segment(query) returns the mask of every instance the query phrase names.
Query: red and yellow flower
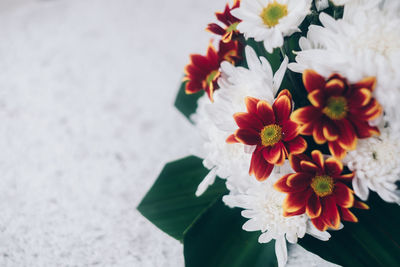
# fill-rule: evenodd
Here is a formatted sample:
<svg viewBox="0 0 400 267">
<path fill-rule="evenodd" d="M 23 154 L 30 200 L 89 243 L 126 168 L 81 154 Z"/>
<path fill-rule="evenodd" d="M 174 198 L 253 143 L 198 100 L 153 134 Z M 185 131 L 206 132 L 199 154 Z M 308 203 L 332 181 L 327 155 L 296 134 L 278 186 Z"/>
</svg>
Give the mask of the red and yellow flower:
<svg viewBox="0 0 400 267">
<path fill-rule="evenodd" d="M 282 165 L 290 153 L 297 154 L 304 152 L 307 147 L 305 140 L 298 135 L 299 126 L 289 118 L 292 111 L 292 98 L 289 90 L 283 90 L 278 96 L 272 106 L 268 102 L 250 97 L 246 97 L 246 102 L 247 112 L 239 113 L 234 114 L 234 118 L 239 128 L 234 134 L 228 137 L 227 142 L 232 143 L 239 142 L 247 145 L 256 146 L 252 156 L 249 173 L 254 175 L 259 180 L 264 180 L 268 178 L 273 169 L 274 165 Z"/>
<path fill-rule="evenodd" d="M 370 126 L 369 121 L 373 120 L 379 117 L 382 112 L 382 108 L 372 95 L 376 82 L 375 77 L 368 77 L 355 84 L 349 84 L 346 79 L 337 74 L 331 75 L 327 80 L 312 70 L 306 70 L 303 74 L 303 80 L 311 105 L 296 110 L 292 115 L 291 119 L 301 125 L 300 133 L 304 135 L 312 135 L 317 144 L 323 144 L 328 141 L 329 149 L 332 155 L 340 159 L 344 158 L 348 150 L 355 150 L 358 138 L 367 138 L 380 133 L 377 127 Z"/>
<path fill-rule="evenodd" d="M 288 174 L 279 179 L 274 186 L 280 192 L 287 193 L 283 206 L 284 212 L 284 216 L 293 216 L 306 213 L 310 217 L 312 222 L 318 230 L 324 231 L 329 227 L 335 229 L 339 229 L 341 220 L 353 222 L 358 222 L 357 217 L 348 209 L 352 207 L 367 209 L 367 205 L 354 199 L 354 192 L 345 184 L 352 181 L 354 173 L 343 174 L 343 166 L 340 161 L 332 157 L 324 160 L 322 153 L 317 150 L 311 152 L 312 159 L 303 154 L 299 155 L 290 155 L 289 159 L 292 167 L 296 173 Z"/>
<path fill-rule="evenodd" d="M 232 10 L 239 7 L 240 5 L 240 0 L 235 0 L 233 5 L 230 9 L 229 4 L 226 4 L 225 8 L 223 12 L 216 12 L 215 14 L 218 20 L 224 24 L 227 27 L 223 28 L 219 25 L 215 23 L 211 23 L 207 26 L 206 30 L 212 33 L 222 36 L 222 40 L 225 44 L 226 43 L 230 42 L 231 40 L 235 40 L 239 33 L 236 28 L 237 26 L 241 21 L 242 20 L 238 19 L 231 14 L 231 10 Z"/>
<path fill-rule="evenodd" d="M 190 55 L 190 63 L 185 68 L 185 76 L 184 81 L 187 81 L 185 91 L 188 94 L 196 93 L 202 90 L 205 90 L 212 102 L 213 100 L 213 93 L 217 88 L 217 80 L 220 76 L 219 68 L 222 61 L 227 61 L 234 64 L 241 58 L 241 45 L 237 41 L 226 43 L 220 42 L 218 52 L 214 47 L 211 40 L 210 42 L 205 56 L 197 54 Z"/>
</svg>

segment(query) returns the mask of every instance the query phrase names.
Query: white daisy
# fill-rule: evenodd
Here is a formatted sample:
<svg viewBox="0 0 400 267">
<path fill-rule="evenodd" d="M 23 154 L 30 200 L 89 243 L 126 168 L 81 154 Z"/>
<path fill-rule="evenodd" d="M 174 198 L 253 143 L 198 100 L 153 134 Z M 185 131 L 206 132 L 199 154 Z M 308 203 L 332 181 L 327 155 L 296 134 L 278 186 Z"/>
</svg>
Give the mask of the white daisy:
<svg viewBox="0 0 400 267">
<path fill-rule="evenodd" d="M 263 41 L 266 50 L 270 53 L 274 50 L 272 49 L 283 46 L 284 36 L 289 36 L 295 32 L 300 31 L 298 27 L 310 11 L 311 4 L 312 0 L 242 0 L 239 8 L 232 11 L 232 14 L 236 17 L 242 20 L 237 27 L 240 32 L 244 34 L 246 38 L 253 38 L 257 41 Z"/>
<path fill-rule="evenodd" d="M 245 97 L 250 96 L 265 100 L 272 103 L 275 95 L 280 86 L 288 64 L 288 60 L 286 57 L 278 70 L 274 76 L 271 67 L 268 61 L 262 57 L 259 58 L 251 47 L 246 47 L 245 50 L 248 68 L 236 67 L 227 62 L 221 63 L 221 77 L 218 82 L 220 88 L 214 93 L 214 103 L 210 103 L 206 96 L 199 99 L 197 111 L 192 117 L 198 131 L 204 139 L 202 150 L 197 153 L 200 157 L 204 158 L 204 166 L 211 170 L 209 174 L 199 186 L 196 194 L 201 195 L 207 188 L 210 184 L 214 183 L 215 177 L 227 178 L 234 174 L 248 176 L 248 172 L 251 158 L 252 148 L 239 143 L 235 144 L 226 144 L 226 138 L 236 130 L 237 126 L 233 118 L 233 113 L 246 111 L 245 102 Z"/>
<path fill-rule="evenodd" d="M 389 128 L 385 128 L 381 130 L 381 135 L 378 137 L 373 137 L 359 141 L 356 150 L 349 152 L 345 160 L 350 170 L 355 171 L 356 175 L 353 181 L 353 186 L 355 193 L 363 200 L 367 200 L 369 193 L 369 189 L 377 192 L 382 199 L 388 202 L 395 202 L 400 204 L 400 191 L 397 189 L 396 182 L 400 180 L 400 133 Z"/>
<path fill-rule="evenodd" d="M 231 194 L 223 197 L 223 201 L 229 206 L 243 208 L 242 216 L 249 219 L 243 226 L 243 229 L 247 231 L 262 231 L 258 239 L 260 243 L 267 243 L 274 239 L 275 241 L 275 251 L 279 266 L 285 266 L 288 256 L 286 240 L 291 243 L 297 243 L 298 238 L 302 238 L 307 232 L 315 237 L 325 241 L 329 239 L 330 234 L 326 232 L 322 232 L 316 229 L 312 224 L 306 214 L 290 217 L 284 217 L 282 207 L 285 196 L 283 193 L 276 191 L 273 187 L 274 182 L 285 174 L 291 172 L 289 164 L 283 166 L 275 169 L 267 180 L 263 182 L 258 182 L 253 176 L 248 179 L 242 179 L 240 183 L 248 182 L 248 189 L 240 194 Z"/>
<path fill-rule="evenodd" d="M 352 84 L 368 76 L 375 76 L 377 80 L 377 87 L 374 94 L 385 110 L 386 121 L 400 122 L 400 78 L 400 69 L 398 65 L 400 58 L 400 7 L 400 1 L 394 0 L 378 1 L 365 0 L 363 1 L 353 1 L 346 5 L 343 19 L 336 20 L 324 13 L 320 13 L 320 20 L 323 26 L 311 25 L 306 38 L 301 38 L 299 43 L 302 51 L 298 52 L 296 58 L 296 63 L 289 64 L 289 68 L 296 72 L 302 72 L 306 69 L 313 69 L 325 76 L 329 76 L 334 71 L 349 79 Z"/>
</svg>

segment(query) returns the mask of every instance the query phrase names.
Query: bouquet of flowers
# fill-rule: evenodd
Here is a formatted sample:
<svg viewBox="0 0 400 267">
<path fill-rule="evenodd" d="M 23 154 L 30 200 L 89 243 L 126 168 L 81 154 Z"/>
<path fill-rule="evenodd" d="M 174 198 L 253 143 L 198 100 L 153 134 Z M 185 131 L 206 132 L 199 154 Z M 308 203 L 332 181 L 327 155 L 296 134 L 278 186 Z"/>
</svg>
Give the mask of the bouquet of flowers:
<svg viewBox="0 0 400 267">
<path fill-rule="evenodd" d="M 216 13 L 216 22 L 208 25 L 207 30 L 214 35 L 209 44 L 205 55 L 192 54 L 175 105 L 190 121 L 203 139 L 193 156 L 167 164 L 157 180 L 138 207 L 140 212 L 163 231 L 183 242 L 186 266 L 283 266 L 287 263 L 289 244 L 297 244 L 331 262 L 346 266 L 400 266 L 400 228 L 398 184 L 400 173 L 400 0 L 236 0 L 227 4 L 224 10 Z"/>
</svg>

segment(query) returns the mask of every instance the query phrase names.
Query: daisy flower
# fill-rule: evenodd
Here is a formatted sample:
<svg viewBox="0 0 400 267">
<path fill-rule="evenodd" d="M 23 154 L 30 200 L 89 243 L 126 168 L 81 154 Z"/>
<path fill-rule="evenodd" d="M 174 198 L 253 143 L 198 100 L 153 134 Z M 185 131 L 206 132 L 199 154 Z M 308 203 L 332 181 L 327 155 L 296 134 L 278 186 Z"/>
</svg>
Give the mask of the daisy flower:
<svg viewBox="0 0 400 267">
<path fill-rule="evenodd" d="M 312 135 L 317 144 L 323 144 L 328 142 L 329 149 L 332 155 L 340 159 L 343 158 L 348 150 L 355 150 L 358 138 L 368 138 L 375 134 L 380 134 L 378 128 L 369 125 L 369 121 L 376 119 L 381 115 L 382 109 L 378 102 L 372 96 L 376 81 L 374 77 L 366 78 L 354 84 L 349 84 L 346 79 L 337 74 L 333 74 L 327 79 L 321 76 L 314 71 L 310 70 L 306 70 L 303 74 L 303 81 L 308 94 L 308 99 L 311 105 L 297 109 L 292 114 L 291 119 L 295 122 L 302 125 L 300 133 L 304 135 Z"/>
<path fill-rule="evenodd" d="M 369 190 L 376 191 L 381 198 L 388 202 L 395 202 L 400 204 L 400 193 L 395 183 L 400 180 L 400 146 L 399 142 L 400 138 L 400 134 L 392 129 L 388 127 L 382 129 L 380 137 L 374 137 L 360 141 L 356 150 L 349 153 L 345 160 L 349 169 L 355 172 L 355 177 L 353 180 L 353 187 L 356 194 L 358 196 L 363 200 L 367 200 L 369 194 Z"/>
<path fill-rule="evenodd" d="M 385 118 L 386 122 L 400 121 L 400 75 L 400 69 L 398 65 L 400 58 L 400 17 L 400 1 L 394 0 L 381 1 L 377 0 L 350 1 L 345 6 L 343 19 L 336 20 L 324 13 L 320 13 L 320 20 L 323 26 L 311 25 L 307 34 L 307 38 L 301 38 L 299 44 L 302 51 L 297 52 L 296 63 L 289 64 L 289 68 L 293 71 L 302 73 L 305 69 L 312 69 L 326 77 L 332 73 L 338 73 L 348 79 L 350 83 L 354 83 L 366 77 L 376 77 L 377 85 L 374 94 L 381 105 L 385 107 Z"/>
<path fill-rule="evenodd" d="M 307 142 L 299 135 L 299 125 L 290 119 L 290 115 L 292 111 L 292 98 L 289 90 L 282 90 L 271 107 L 268 102 L 250 97 L 245 98 L 247 112 L 235 113 L 234 118 L 239 128 L 235 133 L 228 137 L 227 143 L 235 143 L 239 142 L 251 146 L 256 146 L 252 156 L 249 173 L 254 174 L 257 180 L 264 180 L 268 178 L 275 164 L 282 165 L 290 153 L 298 154 L 304 152 L 307 147 Z"/>
<path fill-rule="evenodd" d="M 330 235 L 326 232 L 322 232 L 318 230 L 310 223 L 309 219 L 305 214 L 296 216 L 288 217 L 284 216 L 283 204 L 286 195 L 274 189 L 273 184 L 279 177 L 291 171 L 289 167 L 283 166 L 278 170 L 274 170 L 269 179 L 263 182 L 259 182 L 254 179 L 242 179 L 241 183 L 248 182 L 248 189 L 241 194 L 229 195 L 223 197 L 223 201 L 229 206 L 245 209 L 240 214 L 249 220 L 243 225 L 243 229 L 247 231 L 261 231 L 258 241 L 261 243 L 267 243 L 274 239 L 275 241 L 275 251 L 279 266 L 285 266 L 288 256 L 286 240 L 290 243 L 297 243 L 298 238 L 302 238 L 307 233 L 315 237 L 325 241 L 329 239 Z"/>
<path fill-rule="evenodd" d="M 357 222 L 357 219 L 353 213 L 348 210 L 352 207 L 368 208 L 366 205 L 354 200 L 353 191 L 345 185 L 353 179 L 355 173 L 343 174 L 343 167 L 342 163 L 333 157 L 324 160 L 322 153 L 315 149 L 311 154 L 312 159 L 303 154 L 299 156 L 295 155 L 290 155 L 290 162 L 293 169 L 296 173 L 292 174 L 288 174 L 279 179 L 274 186 L 276 190 L 287 194 L 283 206 L 285 216 L 296 216 L 306 213 L 310 218 L 315 227 L 321 231 L 325 231 L 329 227 L 333 229 L 339 229 L 341 225 L 340 220 L 353 222 Z"/>
<path fill-rule="evenodd" d="M 223 12 L 216 12 L 215 14 L 218 20 L 225 25 L 225 27 L 221 27 L 221 26 L 215 23 L 211 23 L 207 26 L 206 30 L 212 33 L 222 36 L 222 41 L 225 43 L 231 42 L 229 41 L 234 40 L 238 37 L 237 25 L 239 24 L 240 20 L 233 16 L 231 13 L 232 10 L 239 7 L 240 5 L 240 0 L 234 0 L 234 2 L 231 9 L 227 3 Z"/>
<path fill-rule="evenodd" d="M 236 27 L 240 32 L 244 34 L 246 38 L 253 38 L 257 41 L 263 41 L 266 50 L 270 53 L 274 50 L 272 49 L 283 46 L 284 36 L 289 36 L 295 32 L 300 31 L 298 27 L 310 11 L 311 4 L 312 0 L 242 0 L 240 7 L 232 11 L 232 14 L 236 17 L 243 21 Z"/>
<path fill-rule="evenodd" d="M 204 141 L 200 150 L 195 153 L 204 159 L 203 165 L 211 171 L 199 186 L 196 194 L 201 195 L 214 181 L 217 176 L 225 179 L 229 178 L 234 174 L 247 175 L 250 163 L 251 153 L 254 148 L 240 143 L 230 144 L 224 142 L 237 127 L 233 117 L 234 113 L 247 110 L 243 100 L 248 96 L 260 98 L 272 102 L 276 93 L 279 88 L 286 70 L 288 59 L 284 59 L 282 64 L 278 70 L 274 75 L 269 62 L 263 57 L 259 58 L 251 47 L 246 47 L 245 50 L 248 69 L 243 67 L 236 67 L 228 62 L 222 62 L 221 67 L 221 76 L 218 82 L 219 90 L 215 92 L 214 98 L 214 102 L 211 104 L 205 96 L 199 99 L 197 111 L 192 117 L 196 127 Z"/>
<path fill-rule="evenodd" d="M 197 54 L 190 55 L 190 63 L 185 68 L 185 74 L 184 81 L 187 81 L 185 91 L 188 94 L 192 94 L 204 90 L 207 94 L 211 101 L 213 101 L 213 94 L 217 87 L 217 81 L 220 75 L 220 65 L 222 61 L 228 61 L 234 63 L 240 59 L 240 46 L 237 41 L 228 43 L 220 42 L 218 52 L 213 45 L 211 40 L 210 42 L 205 56 Z"/>
</svg>

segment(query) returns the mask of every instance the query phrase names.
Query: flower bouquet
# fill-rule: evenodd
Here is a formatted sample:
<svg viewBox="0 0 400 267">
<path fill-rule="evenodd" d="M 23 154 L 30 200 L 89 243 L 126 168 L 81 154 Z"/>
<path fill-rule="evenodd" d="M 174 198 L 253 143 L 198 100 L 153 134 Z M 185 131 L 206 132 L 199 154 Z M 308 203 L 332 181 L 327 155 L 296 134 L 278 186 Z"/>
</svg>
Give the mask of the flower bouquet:
<svg viewBox="0 0 400 267">
<path fill-rule="evenodd" d="M 157 180 L 138 207 L 140 212 L 163 231 L 184 243 L 185 266 L 285 266 L 294 243 L 332 263 L 347 266 L 400 266 L 400 229 L 398 180 L 400 173 L 400 0 L 237 0 L 227 4 L 224 10 L 216 13 L 216 22 L 208 25 L 207 30 L 214 35 L 209 44 L 205 55 L 192 54 L 175 105 L 193 124 L 202 141 L 192 156 L 167 164 Z"/>
</svg>

